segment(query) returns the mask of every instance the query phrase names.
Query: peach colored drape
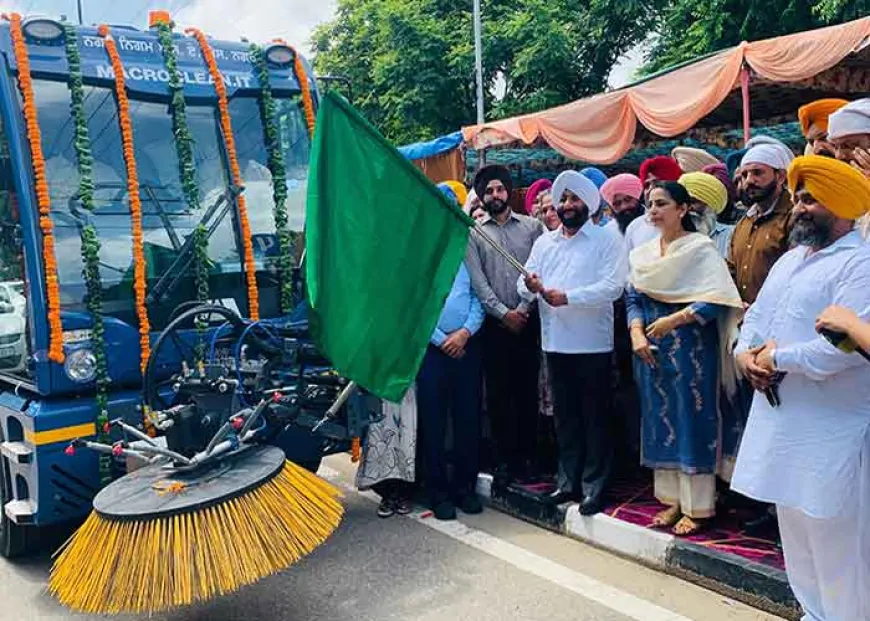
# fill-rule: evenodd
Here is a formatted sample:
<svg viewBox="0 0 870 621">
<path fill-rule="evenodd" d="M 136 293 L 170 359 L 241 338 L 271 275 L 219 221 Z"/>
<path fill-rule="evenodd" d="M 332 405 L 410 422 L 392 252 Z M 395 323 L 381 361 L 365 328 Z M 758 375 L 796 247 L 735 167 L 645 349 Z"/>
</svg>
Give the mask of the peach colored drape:
<svg viewBox="0 0 870 621">
<path fill-rule="evenodd" d="M 669 137 L 683 133 L 718 107 L 733 89 L 739 86 L 740 71 L 746 62 L 760 77 L 776 82 L 794 82 L 807 79 L 836 65 L 870 40 L 870 16 L 845 24 L 752 43 L 744 43 L 648 81 L 616 91 L 598 95 L 545 111 L 477 126 L 463 128 L 463 137 L 470 147 L 478 149 L 519 141 L 529 145 L 540 138 L 566 157 L 587 162 L 607 164 L 617 161 L 631 148 L 638 122 L 657 135 Z"/>
</svg>

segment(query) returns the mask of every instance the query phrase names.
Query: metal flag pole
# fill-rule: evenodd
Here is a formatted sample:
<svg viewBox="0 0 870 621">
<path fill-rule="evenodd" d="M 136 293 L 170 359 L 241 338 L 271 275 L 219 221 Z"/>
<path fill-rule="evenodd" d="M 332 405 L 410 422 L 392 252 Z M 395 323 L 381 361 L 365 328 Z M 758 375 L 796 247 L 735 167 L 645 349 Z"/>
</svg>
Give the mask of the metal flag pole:
<svg viewBox="0 0 870 621">
<path fill-rule="evenodd" d="M 482 239 L 495 249 L 501 256 L 507 260 L 510 265 L 519 271 L 522 276 L 527 277 L 530 275 L 523 265 L 518 261 L 491 237 L 484 231 L 480 223 L 476 223 L 472 230 Z"/>
</svg>

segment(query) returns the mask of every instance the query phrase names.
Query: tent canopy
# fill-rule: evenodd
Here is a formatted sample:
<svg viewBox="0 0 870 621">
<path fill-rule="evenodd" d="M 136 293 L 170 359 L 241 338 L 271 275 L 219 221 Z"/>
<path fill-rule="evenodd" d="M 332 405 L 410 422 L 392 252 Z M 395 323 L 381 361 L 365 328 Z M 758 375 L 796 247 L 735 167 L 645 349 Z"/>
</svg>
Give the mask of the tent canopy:
<svg viewBox="0 0 870 621">
<path fill-rule="evenodd" d="M 756 42 L 741 44 L 620 89 L 576 101 L 553 109 L 476 126 L 466 127 L 462 131 L 465 142 L 476 150 L 518 143 L 528 145 L 548 145 L 567 159 L 608 165 L 618 161 L 639 141 L 648 141 L 654 137 L 676 137 L 695 127 L 737 126 L 750 119 L 763 119 L 770 122 L 794 121 L 797 107 L 817 98 L 846 95 L 853 98 L 870 93 L 870 16 L 844 24 Z"/>
</svg>

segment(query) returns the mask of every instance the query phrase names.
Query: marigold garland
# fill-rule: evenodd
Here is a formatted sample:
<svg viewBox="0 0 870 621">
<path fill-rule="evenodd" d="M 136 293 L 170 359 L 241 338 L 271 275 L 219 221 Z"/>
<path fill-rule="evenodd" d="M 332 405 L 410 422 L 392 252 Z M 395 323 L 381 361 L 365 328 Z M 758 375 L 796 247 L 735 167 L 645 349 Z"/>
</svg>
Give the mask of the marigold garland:
<svg viewBox="0 0 870 621">
<path fill-rule="evenodd" d="M 199 29 L 188 29 L 186 33 L 191 34 L 197 39 L 205 62 L 212 78 L 218 98 L 219 115 L 233 184 L 240 189 L 243 185 L 243 180 L 239 166 L 231 120 L 229 112 L 227 93 L 223 77 L 217 65 L 212 48 L 204 34 Z M 255 321 L 259 321 L 259 296 L 256 279 L 256 266 L 254 260 L 253 244 L 245 197 L 241 192 L 237 198 L 237 202 L 242 236 L 244 255 L 244 267 L 248 291 L 249 311 L 250 318 Z"/>
<path fill-rule="evenodd" d="M 142 217 L 139 182 L 134 147 L 132 125 L 129 100 L 127 96 L 123 65 L 115 42 L 107 25 L 100 25 L 98 32 L 104 38 L 106 51 L 113 69 L 117 109 L 123 147 L 123 151 L 127 174 L 127 182 L 131 215 L 131 223 L 133 242 L 134 280 L 134 292 L 136 310 L 139 322 L 140 342 L 140 371 L 144 374 L 150 352 L 150 324 L 146 304 L 146 266 L 143 245 Z"/>
<path fill-rule="evenodd" d="M 63 347 L 63 330 L 60 315 L 60 300 L 53 226 L 50 216 L 51 204 L 48 184 L 46 178 L 45 160 L 41 144 L 41 135 L 34 98 L 33 85 L 28 53 L 21 26 L 21 16 L 17 13 L 2 16 L 10 22 L 10 31 L 15 56 L 18 67 L 18 83 L 22 98 L 26 128 L 31 154 L 36 198 L 40 216 L 39 223 L 43 238 L 43 256 L 48 307 L 49 339 L 48 360 L 58 363 L 63 363 L 65 359 Z"/>
<path fill-rule="evenodd" d="M 89 222 L 80 231 L 83 279 L 88 290 L 86 304 L 92 319 L 92 331 L 91 340 L 96 361 L 96 400 L 98 413 L 96 423 L 98 441 L 109 442 L 111 438 L 107 432 L 110 376 L 108 370 L 102 304 L 102 284 L 99 261 L 101 247 L 96 228 Z M 75 27 L 64 23 L 66 53 L 68 64 L 71 115 L 74 121 L 74 148 L 76 153 L 79 176 L 78 196 L 83 209 L 90 213 L 94 210 L 93 156 L 84 105 L 84 92 L 77 33 Z M 99 460 L 101 481 L 105 484 L 111 480 L 111 457 L 101 454 Z"/>
<path fill-rule="evenodd" d="M 309 133 L 309 137 L 313 140 L 315 131 L 316 117 L 308 76 L 301 56 L 296 52 L 295 48 L 282 40 L 277 41 L 286 46 L 292 51 L 294 58 L 294 74 L 299 84 L 305 118 Z"/>
</svg>

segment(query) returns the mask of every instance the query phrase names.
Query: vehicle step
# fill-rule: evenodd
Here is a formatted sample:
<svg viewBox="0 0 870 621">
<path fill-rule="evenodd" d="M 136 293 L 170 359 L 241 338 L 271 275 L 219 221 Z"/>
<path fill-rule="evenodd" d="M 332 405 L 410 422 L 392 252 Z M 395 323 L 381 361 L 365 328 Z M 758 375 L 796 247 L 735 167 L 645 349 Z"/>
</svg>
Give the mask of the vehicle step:
<svg viewBox="0 0 870 621">
<path fill-rule="evenodd" d="M 19 464 L 28 464 L 32 462 L 33 449 L 21 442 L 7 442 L 9 441 L 0 443 L 0 450 L 1 454 L 13 462 Z"/>
<path fill-rule="evenodd" d="M 15 523 L 21 525 L 33 524 L 36 511 L 33 501 L 29 500 L 15 500 L 7 503 L 4 508 L 6 516 Z"/>
</svg>

